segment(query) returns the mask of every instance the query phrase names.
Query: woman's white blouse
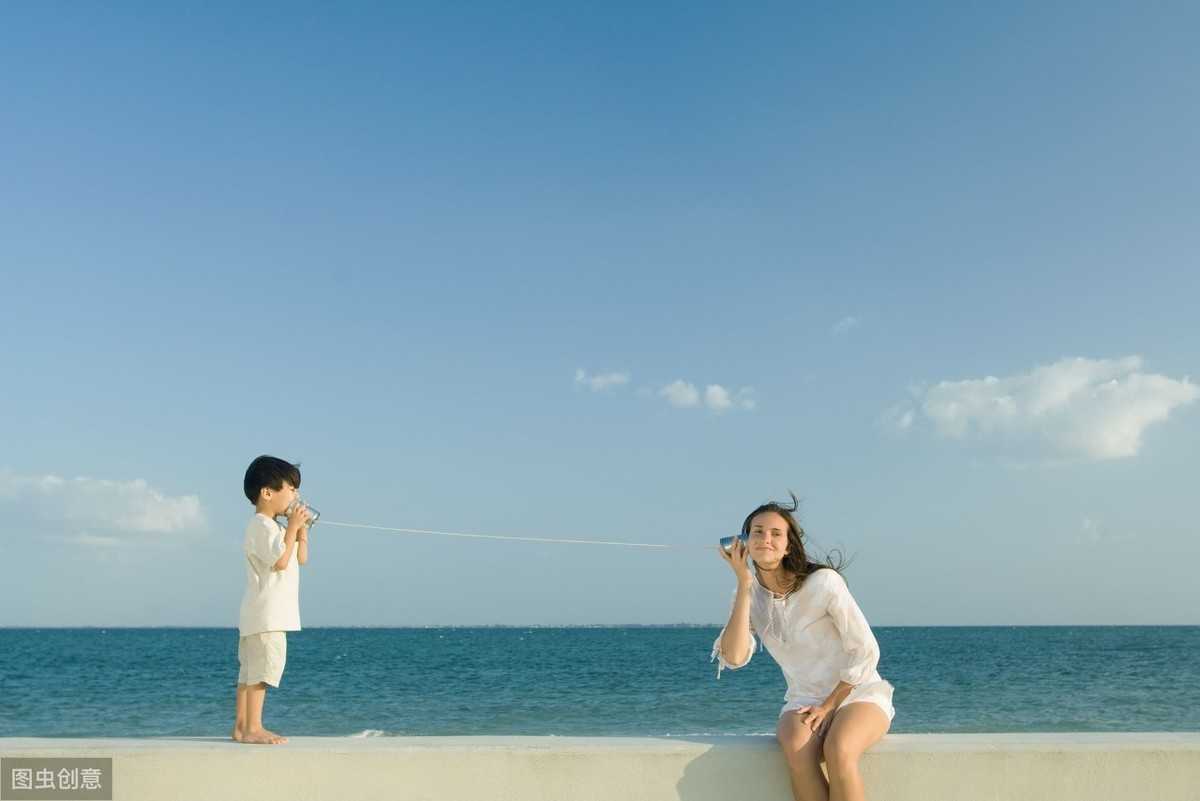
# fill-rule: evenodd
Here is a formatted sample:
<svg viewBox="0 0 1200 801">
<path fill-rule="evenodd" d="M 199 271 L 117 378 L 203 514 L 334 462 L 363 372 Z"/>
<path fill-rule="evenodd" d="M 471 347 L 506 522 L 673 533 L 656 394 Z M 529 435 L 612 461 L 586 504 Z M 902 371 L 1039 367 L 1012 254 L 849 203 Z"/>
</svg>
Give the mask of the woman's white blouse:
<svg viewBox="0 0 1200 801">
<path fill-rule="evenodd" d="M 799 590 L 783 598 L 776 597 L 756 580 L 751 591 L 751 657 L 756 647 L 755 633 L 784 672 L 788 686 L 787 700 L 799 698 L 824 699 L 841 680 L 853 685 L 861 685 L 882 680 L 877 671 L 879 647 L 867 621 L 840 574 L 831 569 L 819 569 L 806 578 Z M 734 664 L 726 660 L 719 650 L 723 629 L 713 645 L 712 659 L 718 661 L 717 678 L 723 668 L 737 669 L 751 661 Z"/>
</svg>

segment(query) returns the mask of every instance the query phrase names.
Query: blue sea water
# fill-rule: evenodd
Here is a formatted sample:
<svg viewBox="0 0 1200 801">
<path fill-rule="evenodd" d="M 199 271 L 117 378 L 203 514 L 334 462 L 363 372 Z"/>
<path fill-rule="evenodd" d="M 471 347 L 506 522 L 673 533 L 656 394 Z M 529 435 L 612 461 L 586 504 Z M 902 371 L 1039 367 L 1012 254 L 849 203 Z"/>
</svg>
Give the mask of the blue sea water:
<svg viewBox="0 0 1200 801">
<path fill-rule="evenodd" d="M 767 652 L 756 653 L 750 665 L 717 678 L 708 657 L 717 627 L 669 626 L 572 628 L 313 628 L 289 635 L 287 668 L 280 688 L 268 691 L 265 724 L 285 734 L 334 736 L 443 735 L 679 736 L 772 733 L 786 683 Z M 1200 731 L 1200 627 L 878 627 L 881 674 L 895 685 L 896 732 Z M 0 629 L 0 736 L 210 736 L 227 734 L 233 724 L 237 637 L 236 629 L 146 629 Z"/>
</svg>

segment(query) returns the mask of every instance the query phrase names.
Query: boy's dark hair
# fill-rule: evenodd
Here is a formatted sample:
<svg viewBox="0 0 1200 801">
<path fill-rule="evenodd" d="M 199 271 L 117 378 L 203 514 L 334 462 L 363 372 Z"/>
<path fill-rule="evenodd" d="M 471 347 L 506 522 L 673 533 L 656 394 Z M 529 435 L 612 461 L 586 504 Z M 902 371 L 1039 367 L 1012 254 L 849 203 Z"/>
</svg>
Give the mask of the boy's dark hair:
<svg viewBox="0 0 1200 801">
<path fill-rule="evenodd" d="M 252 461 L 246 471 L 244 479 L 244 493 L 252 504 L 257 504 L 262 489 L 267 486 L 274 491 L 282 490 L 284 481 L 291 483 L 295 488 L 300 488 L 301 478 L 299 467 L 279 458 L 266 455 L 261 455 Z"/>
</svg>

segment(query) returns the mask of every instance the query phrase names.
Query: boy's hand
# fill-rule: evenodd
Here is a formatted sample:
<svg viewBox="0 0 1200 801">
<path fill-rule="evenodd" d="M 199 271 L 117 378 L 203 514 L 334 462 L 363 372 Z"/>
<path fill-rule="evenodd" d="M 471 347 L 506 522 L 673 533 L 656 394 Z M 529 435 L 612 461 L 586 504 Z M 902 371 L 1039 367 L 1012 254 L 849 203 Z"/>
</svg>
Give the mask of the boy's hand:
<svg viewBox="0 0 1200 801">
<path fill-rule="evenodd" d="M 312 516 L 306 504 L 300 503 L 288 514 L 288 527 L 297 530 L 304 529 L 311 522 Z"/>
</svg>

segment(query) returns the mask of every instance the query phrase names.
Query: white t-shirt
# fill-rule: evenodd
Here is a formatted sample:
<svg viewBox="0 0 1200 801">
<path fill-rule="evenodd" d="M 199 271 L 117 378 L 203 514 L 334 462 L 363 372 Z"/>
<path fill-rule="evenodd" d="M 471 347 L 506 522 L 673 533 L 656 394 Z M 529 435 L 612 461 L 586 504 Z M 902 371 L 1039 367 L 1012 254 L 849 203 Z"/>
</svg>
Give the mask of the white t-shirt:
<svg viewBox="0 0 1200 801">
<path fill-rule="evenodd" d="M 296 546 L 286 568 L 278 571 L 271 569 L 285 551 L 285 531 L 276 521 L 260 513 L 256 513 L 247 524 L 243 547 L 246 564 L 246 586 L 240 609 L 239 624 L 239 635 L 244 636 L 269 631 L 296 631 L 301 630 L 298 599 L 299 575 Z"/>
<path fill-rule="evenodd" d="M 876 669 L 879 658 L 879 647 L 867 621 L 840 574 L 830 569 L 819 569 L 809 575 L 798 590 L 784 598 L 778 598 L 756 581 L 752 586 L 750 613 L 751 628 L 750 655 L 755 650 L 755 633 L 783 670 L 787 683 L 787 701 L 799 698 L 825 698 L 841 680 L 855 686 L 883 681 Z M 713 647 L 713 658 L 718 661 L 718 678 L 721 668 L 735 669 L 744 665 L 730 663 L 719 653 L 723 628 Z"/>
</svg>

